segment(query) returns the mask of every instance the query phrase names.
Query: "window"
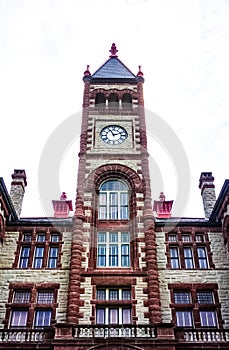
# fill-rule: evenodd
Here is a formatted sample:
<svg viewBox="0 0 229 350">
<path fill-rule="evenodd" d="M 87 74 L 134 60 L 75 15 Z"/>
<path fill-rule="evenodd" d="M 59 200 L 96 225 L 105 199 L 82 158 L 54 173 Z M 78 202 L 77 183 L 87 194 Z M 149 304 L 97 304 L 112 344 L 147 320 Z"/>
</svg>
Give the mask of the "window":
<svg viewBox="0 0 229 350">
<path fill-rule="evenodd" d="M 177 236 L 174 234 L 169 234 L 168 237 L 169 242 L 176 242 L 177 240 Z"/>
<path fill-rule="evenodd" d="M 27 327 L 28 310 L 12 310 L 10 326 L 13 328 Z"/>
<path fill-rule="evenodd" d="M 192 327 L 193 323 L 193 319 L 192 312 L 190 311 L 176 311 L 176 323 L 178 327 Z"/>
<path fill-rule="evenodd" d="M 197 292 L 197 300 L 199 304 L 210 304 L 214 303 L 213 296 L 212 292 L 210 291 L 200 291 L 202 292 Z"/>
<path fill-rule="evenodd" d="M 21 268 L 27 268 L 28 266 L 29 257 L 30 253 L 30 247 L 24 246 L 23 245 L 21 252 L 21 254 L 19 266 Z"/>
<path fill-rule="evenodd" d="M 98 232 L 98 243 L 97 241 L 98 246 L 97 267 L 130 267 L 130 241 L 129 232 Z"/>
<path fill-rule="evenodd" d="M 180 267 L 179 262 L 179 257 L 178 248 L 176 247 L 171 247 L 170 250 L 170 258 L 171 268 L 174 269 L 178 269 Z"/>
<path fill-rule="evenodd" d="M 128 188 L 126 184 L 121 181 L 117 180 L 109 180 L 102 184 L 100 188 L 99 195 L 99 220 L 128 220 L 129 216 L 129 211 L 128 207 L 129 205 L 129 201 Z"/>
<path fill-rule="evenodd" d="M 106 306 L 108 307 L 97 307 L 96 312 L 96 323 L 99 324 L 130 324 L 131 322 L 131 308 L 129 307 L 110 307 Z"/>
<path fill-rule="evenodd" d="M 36 269 L 47 268 L 56 268 L 60 266 L 61 250 L 62 243 L 61 240 L 61 234 L 58 232 L 51 232 L 47 231 L 37 232 L 20 232 L 19 237 L 17 249 L 15 256 L 15 261 L 12 268 L 18 267 L 23 269 L 32 268 Z"/>
<path fill-rule="evenodd" d="M 31 295 L 30 291 L 15 291 L 13 301 L 15 303 L 29 303 L 30 301 L 30 295 Z"/>
<path fill-rule="evenodd" d="M 50 247 L 49 257 L 48 264 L 48 268 L 55 268 L 57 267 L 58 255 L 58 248 L 56 247 Z"/>
<path fill-rule="evenodd" d="M 201 326 L 204 327 L 216 327 L 217 325 L 217 321 L 215 311 L 200 311 L 200 318 Z"/>
<path fill-rule="evenodd" d="M 220 304 L 218 299 L 217 288 L 217 284 L 203 284 L 202 286 L 199 284 L 186 284 L 182 290 L 182 285 L 176 284 L 169 284 L 169 288 L 171 291 L 171 301 L 172 315 L 174 323 L 179 327 L 193 327 L 197 328 L 202 327 L 217 327 L 223 323 L 220 310 Z"/>
<path fill-rule="evenodd" d="M 42 309 L 40 310 L 36 310 L 35 313 L 35 321 L 34 325 L 36 328 L 39 327 L 47 327 L 51 325 L 51 322 L 52 310 L 46 310 Z"/>
<path fill-rule="evenodd" d="M 44 247 L 36 247 L 35 249 L 34 262 L 33 267 L 36 268 L 42 268 L 43 262 L 44 251 Z"/>
<path fill-rule="evenodd" d="M 204 242 L 205 241 L 204 236 L 203 234 L 196 234 L 196 242 Z"/>
<path fill-rule="evenodd" d="M 184 254 L 185 268 L 188 269 L 193 269 L 194 265 L 193 267 L 193 259 L 192 248 L 188 247 L 187 247 L 185 248 L 184 249 Z"/>
<path fill-rule="evenodd" d="M 174 292 L 174 302 L 180 304 L 189 304 L 191 302 L 190 293 L 185 291 L 179 292 L 181 291 L 178 291 Z"/>
<path fill-rule="evenodd" d="M 8 324 L 8 328 L 33 327 L 49 327 L 55 319 L 56 310 L 57 304 L 57 291 L 59 287 L 59 284 L 52 284 L 48 283 L 48 289 L 46 284 L 44 284 L 42 289 L 40 283 L 36 284 L 32 283 L 19 284 L 11 283 L 9 287 L 10 287 L 9 296 L 9 300 L 6 306 L 6 317 L 3 323 Z"/>
<path fill-rule="evenodd" d="M 96 324 L 131 324 L 131 305 L 127 304 L 126 305 L 126 301 L 130 301 L 131 297 L 131 293 L 130 288 L 97 288 L 97 300 L 100 301 L 96 308 Z M 110 300 L 113 304 L 108 305 Z M 115 300 L 118 302 L 114 304 Z M 125 300 L 125 305 L 124 303 Z"/>
<path fill-rule="evenodd" d="M 189 232 L 191 233 L 185 232 L 171 233 L 165 233 L 166 254 L 168 257 L 167 268 L 174 269 L 203 269 L 214 268 L 214 265 L 212 261 L 212 257 L 210 248 L 210 244 L 207 233 L 201 233 Z"/>
<path fill-rule="evenodd" d="M 38 291 L 37 299 L 37 303 L 42 304 L 52 304 L 54 299 L 54 295 L 53 291 Z"/>
<path fill-rule="evenodd" d="M 198 247 L 197 250 L 198 260 L 199 264 L 199 268 L 203 269 L 207 269 L 208 268 L 208 264 L 207 259 L 205 247 Z"/>
<path fill-rule="evenodd" d="M 191 242 L 191 235 L 185 234 L 186 235 L 182 235 L 182 241 L 185 242 Z"/>
</svg>

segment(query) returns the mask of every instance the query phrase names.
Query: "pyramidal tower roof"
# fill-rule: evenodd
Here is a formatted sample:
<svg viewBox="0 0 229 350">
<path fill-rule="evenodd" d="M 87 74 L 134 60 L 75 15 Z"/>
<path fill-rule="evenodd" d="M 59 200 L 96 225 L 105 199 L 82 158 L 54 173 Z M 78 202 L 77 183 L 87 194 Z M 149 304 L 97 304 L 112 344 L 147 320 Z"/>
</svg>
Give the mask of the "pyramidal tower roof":
<svg viewBox="0 0 229 350">
<path fill-rule="evenodd" d="M 138 75 L 134 75 L 121 61 L 118 57 L 117 54 L 118 51 L 115 44 L 113 43 L 111 47 L 110 52 L 111 53 L 108 60 L 90 76 L 90 81 L 93 82 L 121 82 L 136 83 L 139 79 Z"/>
</svg>

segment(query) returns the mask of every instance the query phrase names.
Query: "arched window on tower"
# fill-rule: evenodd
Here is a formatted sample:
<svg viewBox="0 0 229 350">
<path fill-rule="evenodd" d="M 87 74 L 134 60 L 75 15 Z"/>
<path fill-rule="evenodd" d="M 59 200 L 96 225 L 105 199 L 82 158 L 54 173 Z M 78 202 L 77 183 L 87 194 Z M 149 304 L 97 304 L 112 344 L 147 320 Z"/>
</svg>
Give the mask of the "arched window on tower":
<svg viewBox="0 0 229 350">
<path fill-rule="evenodd" d="M 122 107 L 127 110 L 133 109 L 132 108 L 132 98 L 131 94 L 127 93 L 124 93 L 122 97 Z"/>
<path fill-rule="evenodd" d="M 122 181 L 116 179 L 112 179 L 105 182 L 100 186 L 99 193 L 99 220 L 129 220 L 129 193 L 127 184 Z"/>
<path fill-rule="evenodd" d="M 101 109 L 105 107 L 105 103 L 106 101 L 105 97 L 103 93 L 97 93 L 95 99 L 95 107 L 97 108 L 101 108 Z"/>
<path fill-rule="evenodd" d="M 117 94 L 115 93 L 111 93 L 108 98 L 108 104 L 109 108 L 118 108 L 119 106 L 119 99 Z"/>
</svg>

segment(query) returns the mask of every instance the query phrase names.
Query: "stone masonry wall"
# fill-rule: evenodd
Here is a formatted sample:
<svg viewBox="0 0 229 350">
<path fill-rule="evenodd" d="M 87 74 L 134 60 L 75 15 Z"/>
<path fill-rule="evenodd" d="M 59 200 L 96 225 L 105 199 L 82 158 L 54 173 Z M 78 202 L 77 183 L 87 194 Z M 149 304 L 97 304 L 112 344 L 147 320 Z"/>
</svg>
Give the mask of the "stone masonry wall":
<svg viewBox="0 0 229 350">
<path fill-rule="evenodd" d="M 225 249 L 223 241 L 222 234 L 218 233 L 209 233 L 209 238 L 211 241 L 211 247 L 213 262 L 215 265 L 215 269 L 197 270 L 190 270 L 182 269 L 180 270 L 166 269 L 167 260 L 165 246 L 165 232 L 157 232 L 157 253 L 159 272 L 160 291 L 162 315 L 162 322 L 171 322 L 171 310 L 169 306 L 170 300 L 170 292 L 168 288 L 168 284 L 179 283 L 177 284 L 192 283 L 217 283 L 219 288 L 218 290 L 219 300 L 221 304 L 221 310 L 225 328 L 229 328 L 229 309 L 228 305 L 229 295 L 229 267 L 226 249 Z"/>
<path fill-rule="evenodd" d="M 63 240 L 62 255 L 61 259 L 62 267 L 61 269 L 12 269 L 12 265 L 14 261 L 14 253 L 17 247 L 18 232 L 7 232 L 4 244 L 1 246 L 0 263 L 0 288 L 1 292 L 0 313 L 0 328 L 3 327 L 2 321 L 5 317 L 5 305 L 8 301 L 9 289 L 9 284 L 12 283 L 59 283 L 60 287 L 58 291 L 58 305 L 56 321 L 58 322 L 66 322 L 67 297 L 68 291 L 69 265 L 71 242 L 72 232 L 63 232 Z"/>
</svg>

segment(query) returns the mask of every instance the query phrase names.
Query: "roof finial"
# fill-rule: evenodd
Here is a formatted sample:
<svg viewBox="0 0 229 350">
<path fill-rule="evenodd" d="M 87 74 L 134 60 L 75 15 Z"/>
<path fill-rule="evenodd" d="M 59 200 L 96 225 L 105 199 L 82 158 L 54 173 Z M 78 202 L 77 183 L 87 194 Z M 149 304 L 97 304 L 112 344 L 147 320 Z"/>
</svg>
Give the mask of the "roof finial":
<svg viewBox="0 0 229 350">
<path fill-rule="evenodd" d="M 141 65 L 138 66 L 139 70 L 138 71 L 137 76 L 141 76 L 142 78 L 143 74 L 143 73 L 141 69 Z"/>
<path fill-rule="evenodd" d="M 112 54 L 108 57 L 118 57 L 117 54 L 118 51 L 116 47 L 115 43 L 113 43 L 110 50 L 108 51 Z"/>
<path fill-rule="evenodd" d="M 89 70 L 89 66 L 90 67 L 88 64 L 85 72 L 84 71 L 84 76 L 87 75 L 89 75 L 90 77 L 91 74 Z"/>
</svg>

